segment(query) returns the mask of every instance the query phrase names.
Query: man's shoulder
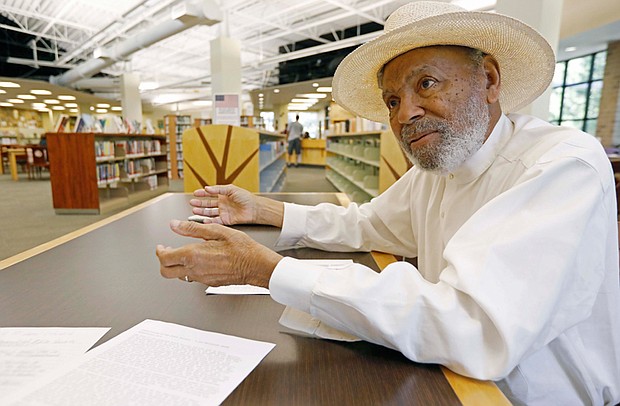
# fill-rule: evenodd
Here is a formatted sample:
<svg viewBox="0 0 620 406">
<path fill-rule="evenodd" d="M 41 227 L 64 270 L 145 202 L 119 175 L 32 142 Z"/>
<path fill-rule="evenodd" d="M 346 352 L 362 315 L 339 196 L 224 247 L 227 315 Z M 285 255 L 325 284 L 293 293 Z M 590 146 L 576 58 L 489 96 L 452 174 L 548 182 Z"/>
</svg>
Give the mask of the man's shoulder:
<svg viewBox="0 0 620 406">
<path fill-rule="evenodd" d="M 505 153 L 529 163 L 531 166 L 535 162 L 565 158 L 573 158 L 589 162 L 592 164 L 596 162 L 606 164 L 608 160 L 601 144 L 594 136 L 574 128 L 554 125 L 536 117 L 518 114 L 509 114 L 508 117 L 513 125 L 513 135 Z"/>
</svg>

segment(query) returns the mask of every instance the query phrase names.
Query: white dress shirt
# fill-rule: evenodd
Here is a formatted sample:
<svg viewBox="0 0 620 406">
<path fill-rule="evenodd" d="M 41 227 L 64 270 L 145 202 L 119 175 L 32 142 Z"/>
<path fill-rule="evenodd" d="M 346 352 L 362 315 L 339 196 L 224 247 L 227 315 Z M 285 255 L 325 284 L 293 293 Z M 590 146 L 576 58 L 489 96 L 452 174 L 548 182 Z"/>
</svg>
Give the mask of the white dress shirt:
<svg viewBox="0 0 620 406">
<path fill-rule="evenodd" d="M 533 117 L 513 114 L 502 116 L 482 148 L 452 174 L 440 174 L 412 168 L 388 190 L 367 204 L 344 207 L 323 203 L 314 207 L 286 204 L 279 245 L 312 247 L 331 251 L 374 250 L 418 258 L 418 269 L 407 262 L 395 262 L 378 273 L 358 263 L 340 270 L 327 270 L 289 258 L 281 259 L 270 280 L 270 292 L 274 300 L 306 312 L 333 327 L 371 342 L 398 350 L 415 362 L 442 364 L 456 372 L 476 379 L 494 380 L 514 404 L 543 405 L 614 404 L 620 401 L 620 289 L 615 184 L 612 169 L 600 143 L 594 137 L 576 130 L 554 126 Z"/>
</svg>

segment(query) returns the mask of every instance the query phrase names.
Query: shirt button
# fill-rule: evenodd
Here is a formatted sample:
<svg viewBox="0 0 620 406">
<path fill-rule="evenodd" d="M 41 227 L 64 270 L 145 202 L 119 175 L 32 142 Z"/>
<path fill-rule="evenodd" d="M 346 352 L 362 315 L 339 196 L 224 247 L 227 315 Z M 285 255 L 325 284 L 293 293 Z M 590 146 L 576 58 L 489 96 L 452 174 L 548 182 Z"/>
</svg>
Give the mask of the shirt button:
<svg viewBox="0 0 620 406">
<path fill-rule="evenodd" d="M 450 173 L 449 175 L 449 179 L 451 180 L 454 179 L 454 174 Z"/>
</svg>

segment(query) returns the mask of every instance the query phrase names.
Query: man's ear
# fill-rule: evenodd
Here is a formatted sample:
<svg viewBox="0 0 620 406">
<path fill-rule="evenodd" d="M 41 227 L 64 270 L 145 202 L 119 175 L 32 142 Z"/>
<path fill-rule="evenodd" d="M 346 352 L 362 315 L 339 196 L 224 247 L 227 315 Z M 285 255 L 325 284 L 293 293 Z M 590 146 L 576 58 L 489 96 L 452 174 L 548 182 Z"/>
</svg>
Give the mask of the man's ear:
<svg viewBox="0 0 620 406">
<path fill-rule="evenodd" d="M 495 59 L 489 55 L 485 55 L 483 62 L 484 73 L 485 71 L 486 82 L 487 102 L 490 104 L 496 103 L 499 99 L 501 83 L 501 78 L 499 65 Z"/>
</svg>

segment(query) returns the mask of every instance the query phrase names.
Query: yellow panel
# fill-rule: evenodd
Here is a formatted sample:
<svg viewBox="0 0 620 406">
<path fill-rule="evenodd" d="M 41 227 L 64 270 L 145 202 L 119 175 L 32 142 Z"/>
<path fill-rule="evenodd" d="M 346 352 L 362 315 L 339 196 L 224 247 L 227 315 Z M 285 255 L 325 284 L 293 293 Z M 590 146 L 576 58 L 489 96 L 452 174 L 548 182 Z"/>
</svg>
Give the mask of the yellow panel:
<svg viewBox="0 0 620 406">
<path fill-rule="evenodd" d="M 386 131 L 382 132 L 381 136 L 380 153 L 381 155 L 379 181 L 379 192 L 382 193 L 404 174 L 411 166 L 411 164 L 404 154 L 396 138 L 390 129 Z"/>
<path fill-rule="evenodd" d="M 206 185 L 223 184 L 231 183 L 253 192 L 259 192 L 259 134 L 255 130 L 239 127 L 224 125 L 207 125 L 186 130 L 183 135 L 184 165 L 184 188 L 186 192 L 191 192 Z"/>
<path fill-rule="evenodd" d="M 326 165 L 326 154 L 325 150 L 326 146 L 326 139 L 303 139 L 301 143 L 302 148 L 301 159 L 301 164 L 314 165 Z"/>
</svg>

